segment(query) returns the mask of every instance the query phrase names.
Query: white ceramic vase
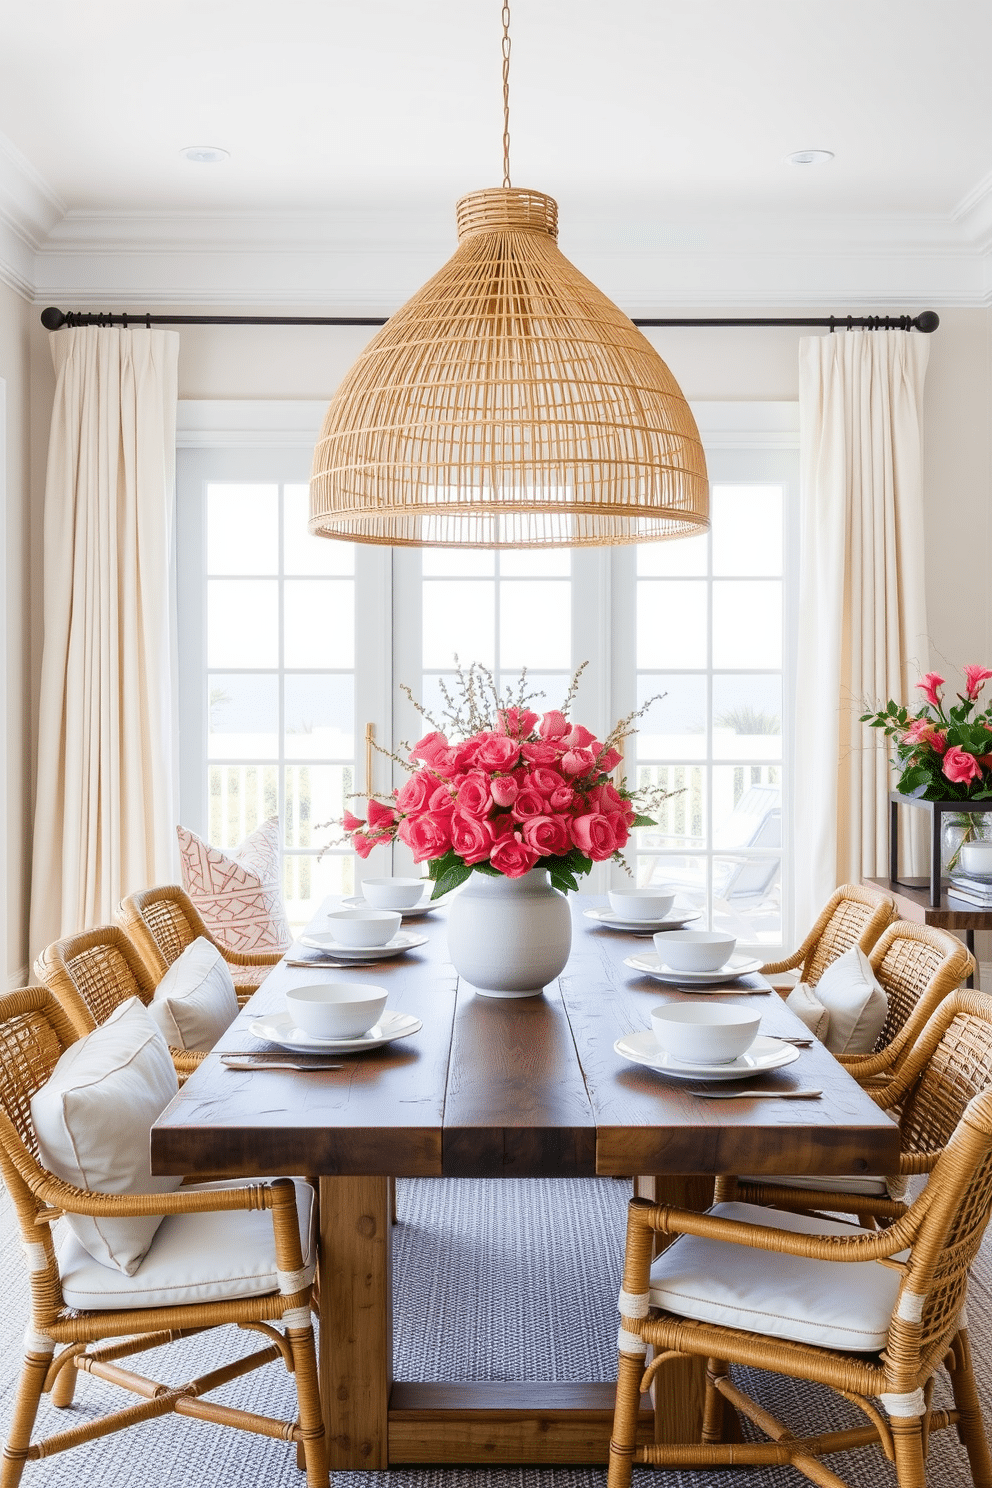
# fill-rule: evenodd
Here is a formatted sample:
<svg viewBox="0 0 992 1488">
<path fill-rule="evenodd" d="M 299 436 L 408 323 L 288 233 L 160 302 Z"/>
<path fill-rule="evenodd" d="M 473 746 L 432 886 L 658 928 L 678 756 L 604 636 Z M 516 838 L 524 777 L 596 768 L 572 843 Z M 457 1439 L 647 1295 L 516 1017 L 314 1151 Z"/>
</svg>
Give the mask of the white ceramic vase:
<svg viewBox="0 0 992 1488">
<path fill-rule="evenodd" d="M 459 975 L 484 996 L 506 998 L 536 996 L 565 968 L 571 946 L 571 917 L 566 896 L 550 886 L 547 870 L 537 867 L 518 879 L 474 873 L 449 906 L 447 921 L 449 955 Z"/>
</svg>

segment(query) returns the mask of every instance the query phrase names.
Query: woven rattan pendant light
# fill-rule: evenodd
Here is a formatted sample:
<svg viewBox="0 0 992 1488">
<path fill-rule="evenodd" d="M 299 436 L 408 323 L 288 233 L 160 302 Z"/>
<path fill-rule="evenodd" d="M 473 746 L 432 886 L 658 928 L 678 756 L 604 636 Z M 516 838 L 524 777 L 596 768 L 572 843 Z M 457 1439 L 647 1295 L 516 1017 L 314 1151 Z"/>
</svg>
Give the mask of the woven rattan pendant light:
<svg viewBox="0 0 992 1488">
<path fill-rule="evenodd" d="M 459 246 L 451 259 L 377 334 L 345 377 L 329 406 L 315 451 L 310 490 L 311 534 L 379 544 L 492 548 L 603 545 L 692 535 L 708 526 L 708 485 L 703 450 L 690 409 L 666 364 L 630 320 L 565 258 L 557 246 L 557 203 L 546 194 L 510 187 L 508 162 L 508 8 L 504 5 L 504 186 L 467 195 L 456 204 Z"/>
</svg>

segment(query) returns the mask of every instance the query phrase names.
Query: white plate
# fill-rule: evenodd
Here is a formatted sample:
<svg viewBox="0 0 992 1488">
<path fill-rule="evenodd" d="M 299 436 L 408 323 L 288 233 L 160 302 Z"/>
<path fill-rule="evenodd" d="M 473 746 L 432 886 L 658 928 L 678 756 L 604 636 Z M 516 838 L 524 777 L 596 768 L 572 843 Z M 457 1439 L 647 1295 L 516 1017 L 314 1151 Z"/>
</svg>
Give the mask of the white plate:
<svg viewBox="0 0 992 1488">
<path fill-rule="evenodd" d="M 769 1036 L 759 1036 L 747 1052 L 730 1063 L 708 1064 L 692 1064 L 676 1060 L 659 1046 L 653 1032 L 648 1030 L 630 1034 L 617 1040 L 613 1048 L 621 1057 L 633 1063 L 647 1066 L 665 1075 L 678 1079 L 717 1081 L 733 1081 L 784 1067 L 798 1059 L 801 1049 Z"/>
<path fill-rule="evenodd" d="M 428 894 L 423 895 L 417 903 L 411 906 L 394 910 L 405 919 L 419 918 L 447 905 L 455 892 L 451 891 L 432 902 Z M 374 908 L 361 894 L 344 898 L 341 902 L 341 908 Z"/>
<path fill-rule="evenodd" d="M 634 920 L 622 917 L 610 908 L 590 908 L 583 911 L 583 916 L 610 928 L 629 933 L 639 933 L 647 935 L 668 930 L 676 930 L 702 917 L 700 911 L 669 911 L 667 915 L 658 919 L 644 919 Z"/>
<path fill-rule="evenodd" d="M 422 1021 L 408 1014 L 385 1011 L 376 1026 L 357 1038 L 332 1040 L 317 1038 L 296 1027 L 289 1013 L 273 1014 L 255 1021 L 249 1025 L 249 1031 L 254 1038 L 275 1043 L 288 1050 L 300 1053 L 332 1052 L 343 1053 L 367 1051 L 417 1032 L 422 1026 Z"/>
<path fill-rule="evenodd" d="M 381 946 L 361 947 L 339 943 L 330 932 L 320 932 L 298 936 L 299 943 L 309 948 L 328 953 L 340 960 L 366 961 L 388 959 L 427 943 L 428 936 L 400 930 L 389 942 Z"/>
<path fill-rule="evenodd" d="M 666 965 L 656 952 L 645 952 L 624 959 L 624 964 L 669 985 L 683 985 L 701 989 L 725 984 L 759 970 L 763 963 L 760 959 L 739 955 L 735 956 L 719 970 L 714 972 L 680 972 Z"/>
</svg>

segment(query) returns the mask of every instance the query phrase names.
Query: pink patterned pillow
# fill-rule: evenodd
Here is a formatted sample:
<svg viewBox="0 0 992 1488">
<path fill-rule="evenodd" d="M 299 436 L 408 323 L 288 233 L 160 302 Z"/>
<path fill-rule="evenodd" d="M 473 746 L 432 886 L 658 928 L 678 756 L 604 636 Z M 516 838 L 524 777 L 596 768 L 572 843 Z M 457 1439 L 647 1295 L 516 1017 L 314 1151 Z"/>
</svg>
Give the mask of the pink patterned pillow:
<svg viewBox="0 0 992 1488">
<path fill-rule="evenodd" d="M 195 833 L 181 826 L 177 827 L 183 885 L 212 934 L 223 947 L 232 951 L 285 950 L 292 940 L 279 889 L 280 867 L 279 819 L 275 815 L 263 823 L 236 849 L 225 850 L 209 845 Z"/>
</svg>

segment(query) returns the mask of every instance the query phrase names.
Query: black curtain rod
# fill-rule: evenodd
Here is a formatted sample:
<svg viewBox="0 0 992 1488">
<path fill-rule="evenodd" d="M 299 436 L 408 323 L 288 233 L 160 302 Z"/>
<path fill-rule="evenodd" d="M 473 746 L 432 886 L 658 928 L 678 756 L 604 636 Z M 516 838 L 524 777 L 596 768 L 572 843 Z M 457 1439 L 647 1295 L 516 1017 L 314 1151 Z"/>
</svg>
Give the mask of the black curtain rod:
<svg viewBox="0 0 992 1488">
<path fill-rule="evenodd" d="M 267 325 L 290 326 L 380 326 L 386 323 L 387 316 L 332 317 L 258 316 L 138 314 L 130 312 L 64 312 L 56 307 L 48 307 L 41 312 L 41 323 L 48 331 L 83 326 L 144 326 L 150 329 L 154 325 Z M 939 327 L 939 317 L 935 311 L 924 311 L 916 316 L 833 316 L 817 318 L 657 318 L 633 317 L 633 323 L 641 328 L 734 327 L 824 327 L 830 330 L 883 329 L 915 330 L 929 334 Z"/>
</svg>

